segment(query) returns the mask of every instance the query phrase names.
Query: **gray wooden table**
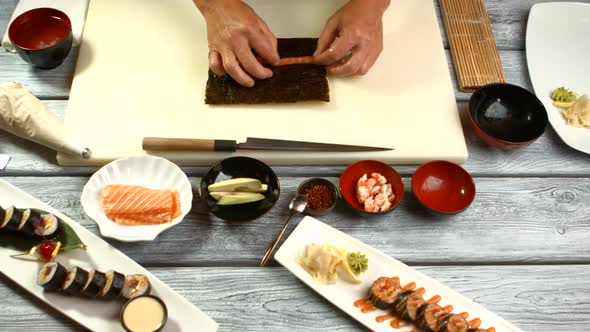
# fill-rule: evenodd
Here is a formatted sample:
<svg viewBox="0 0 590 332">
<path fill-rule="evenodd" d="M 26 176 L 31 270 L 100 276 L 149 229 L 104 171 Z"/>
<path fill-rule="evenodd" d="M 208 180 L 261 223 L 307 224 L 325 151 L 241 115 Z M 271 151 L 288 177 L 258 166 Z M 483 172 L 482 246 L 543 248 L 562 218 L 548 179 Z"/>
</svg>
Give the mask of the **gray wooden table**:
<svg viewBox="0 0 590 332">
<path fill-rule="evenodd" d="M 477 196 L 472 206 L 461 214 L 446 217 L 434 216 L 424 211 L 408 189 L 403 202 L 397 210 L 385 216 L 364 220 L 341 205 L 323 221 L 447 284 L 527 331 L 589 331 L 590 324 L 590 157 L 566 146 L 551 128 L 536 142 L 527 148 L 515 151 L 502 151 L 491 149 L 477 139 L 464 117 L 469 96 L 455 89 L 470 155 L 464 167 L 475 176 Z M 287 199 L 301 181 L 310 176 L 322 176 L 336 182 L 344 166 L 290 166 L 274 168 L 280 177 L 283 193 L 279 202 L 268 215 L 251 223 L 227 224 L 212 217 L 197 203 L 182 224 L 149 243 L 133 243 L 109 242 L 144 266 L 218 322 L 222 331 L 310 330 L 359 331 L 362 326 L 309 289 L 274 261 L 269 268 L 257 268 L 259 259 L 287 216 Z M 80 167 L 66 168 L 57 165 L 52 151 L 0 131 L 0 151 L 14 158 L 1 177 L 68 215 L 93 232 L 98 233 L 97 227 L 83 212 L 79 202 L 81 191 L 88 178 L 97 169 Z M 526 66 L 524 40 L 528 11 L 537 0 L 486 0 L 487 6 L 508 81 L 532 90 Z M 64 64 L 57 69 L 45 71 L 33 69 L 14 54 L 0 52 L 0 82 L 17 81 L 24 83 L 58 115 L 62 117 L 67 101 L 77 53 L 75 49 Z M 0 331 L 56 331 L 79 328 L 68 319 L 39 303 L 5 277 L 0 275 Z M 0 0 L 0 29 L 2 33 L 16 4 L 16 0 Z M 186 167 L 186 171 L 193 184 L 198 184 L 205 167 Z M 415 166 L 397 166 L 407 185 Z M 455 78 L 443 31 L 450 69 Z"/>
</svg>

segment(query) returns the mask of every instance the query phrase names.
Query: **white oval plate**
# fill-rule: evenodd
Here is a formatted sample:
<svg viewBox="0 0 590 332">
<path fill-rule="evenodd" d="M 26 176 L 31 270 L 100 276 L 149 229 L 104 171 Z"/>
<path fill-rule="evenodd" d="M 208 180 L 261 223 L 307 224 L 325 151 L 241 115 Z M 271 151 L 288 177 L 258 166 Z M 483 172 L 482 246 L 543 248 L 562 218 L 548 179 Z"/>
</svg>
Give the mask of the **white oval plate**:
<svg viewBox="0 0 590 332">
<path fill-rule="evenodd" d="M 564 86 L 580 94 L 590 94 L 590 80 L 588 76 L 590 72 L 590 44 L 588 35 L 590 31 L 590 4 L 570 2 L 536 4 L 532 7 L 528 21 L 526 35 L 526 55 L 531 82 L 537 96 L 545 105 L 551 125 L 565 143 L 575 149 L 590 154 L 590 129 L 573 127 L 566 124 L 557 108 L 553 106 L 550 97 L 552 91 L 560 86 Z"/>
<path fill-rule="evenodd" d="M 144 241 L 152 241 L 162 232 L 180 223 L 192 207 L 192 187 L 185 173 L 175 164 L 163 158 L 152 156 L 139 156 L 116 160 L 104 166 L 91 176 L 84 188 L 81 197 L 81 204 L 86 214 L 97 223 L 103 236 L 127 242 Z M 170 222 L 157 225 L 131 226 L 118 224 L 110 220 L 105 214 L 102 208 L 99 195 L 101 189 L 108 184 L 115 184 L 138 185 L 153 189 L 167 189 L 178 190 L 180 195 L 180 205 L 182 214 Z"/>
</svg>

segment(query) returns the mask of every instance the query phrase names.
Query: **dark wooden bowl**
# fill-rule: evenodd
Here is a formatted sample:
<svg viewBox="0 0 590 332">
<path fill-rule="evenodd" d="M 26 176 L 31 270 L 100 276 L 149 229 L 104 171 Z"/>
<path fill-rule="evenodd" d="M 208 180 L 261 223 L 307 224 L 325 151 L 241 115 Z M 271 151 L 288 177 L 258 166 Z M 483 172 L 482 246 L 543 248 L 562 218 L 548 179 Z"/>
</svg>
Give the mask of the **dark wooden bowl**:
<svg viewBox="0 0 590 332">
<path fill-rule="evenodd" d="M 203 177 L 200 184 L 200 196 L 208 211 L 215 216 L 226 221 L 248 221 L 256 219 L 260 217 L 270 210 L 278 200 L 280 193 L 280 186 L 278 178 L 272 169 L 266 164 L 256 159 L 248 157 L 230 157 L 219 162 L 210 168 Z M 263 183 L 268 185 L 268 189 L 264 194 L 265 198 L 259 201 L 242 204 L 219 206 L 214 198 L 209 195 L 208 186 L 214 183 L 233 178 L 252 178 L 260 180 Z"/>
<path fill-rule="evenodd" d="M 474 181 L 470 174 L 458 165 L 447 161 L 433 161 L 424 164 L 417 168 L 412 177 L 412 189 L 415 195 L 422 205 L 431 210 L 436 212 L 448 214 L 457 213 L 463 211 L 473 202 L 476 191 Z"/>
<path fill-rule="evenodd" d="M 38 8 L 26 12 L 17 17 L 10 25 L 8 31 L 8 35 L 11 42 L 22 59 L 34 66 L 43 69 L 50 69 L 59 66 L 65 59 L 71 50 L 73 39 L 71 22 L 68 16 L 64 13 L 58 10 L 50 8 Z"/>
<path fill-rule="evenodd" d="M 503 149 L 512 149 L 527 146 L 540 137 L 544 132 L 548 122 L 547 112 L 540 100 L 532 93 L 527 90 L 512 84 L 497 83 L 484 86 L 477 90 L 469 100 L 469 111 L 470 121 L 475 132 L 479 137 L 492 146 Z"/>
<path fill-rule="evenodd" d="M 350 207 L 364 214 L 370 215 L 383 214 L 393 211 L 400 203 L 404 195 L 404 186 L 401 175 L 392 167 L 382 162 L 373 160 L 363 160 L 352 164 L 345 169 L 340 178 L 340 189 L 341 195 Z M 356 186 L 359 179 L 365 174 L 369 175 L 376 172 L 380 173 L 387 179 L 388 183 L 392 184 L 392 189 L 395 196 L 391 209 L 381 212 L 368 212 L 364 210 L 364 206 L 359 203 L 356 197 Z"/>
</svg>

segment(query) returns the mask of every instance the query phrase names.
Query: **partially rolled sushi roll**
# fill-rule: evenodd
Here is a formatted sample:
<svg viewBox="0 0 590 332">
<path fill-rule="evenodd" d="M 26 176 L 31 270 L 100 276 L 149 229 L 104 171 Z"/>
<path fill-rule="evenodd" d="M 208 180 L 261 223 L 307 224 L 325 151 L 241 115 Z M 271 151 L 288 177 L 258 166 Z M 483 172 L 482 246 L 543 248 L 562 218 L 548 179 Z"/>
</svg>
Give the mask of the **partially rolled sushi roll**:
<svg viewBox="0 0 590 332">
<path fill-rule="evenodd" d="M 60 264 L 56 262 L 48 262 L 40 269 L 38 277 L 38 284 L 43 287 L 47 291 L 55 291 L 60 290 L 66 278 L 67 272 L 66 268 Z"/>
<path fill-rule="evenodd" d="M 12 206 L 4 211 L 4 217 L 0 224 L 0 229 L 4 231 L 16 231 L 21 223 L 22 216 L 22 212 Z"/>
<path fill-rule="evenodd" d="M 62 287 L 63 292 L 70 295 L 79 295 L 86 284 L 89 278 L 89 272 L 85 270 L 78 267 L 73 267 L 68 270 L 67 275 Z"/>
<path fill-rule="evenodd" d="M 51 214 L 44 214 L 40 216 L 40 221 L 37 225 L 34 230 L 34 235 L 35 235 L 44 239 L 50 239 L 54 238 L 58 235 L 61 230 L 61 225 L 59 219 L 55 216 Z"/>
<path fill-rule="evenodd" d="M 99 298 L 106 300 L 112 300 L 118 297 L 121 293 L 125 285 L 125 276 L 118 272 L 111 270 L 105 273 L 106 278 L 106 282 L 99 295 Z"/>
<path fill-rule="evenodd" d="M 147 277 L 143 275 L 138 274 L 136 275 L 130 275 L 125 277 L 125 283 L 121 294 L 124 298 L 129 299 L 135 298 L 135 297 L 143 295 L 147 295 L 151 290 L 151 285 Z"/>
<path fill-rule="evenodd" d="M 20 224 L 17 230 L 20 233 L 25 234 L 30 236 L 33 235 L 34 231 L 41 220 L 41 215 L 33 210 L 29 209 L 22 210 L 22 215 Z"/>
<path fill-rule="evenodd" d="M 86 283 L 82 289 L 81 294 L 87 297 L 96 297 L 104 287 L 106 282 L 106 278 L 105 274 L 99 271 L 93 269 L 88 273 L 88 277 Z"/>
</svg>

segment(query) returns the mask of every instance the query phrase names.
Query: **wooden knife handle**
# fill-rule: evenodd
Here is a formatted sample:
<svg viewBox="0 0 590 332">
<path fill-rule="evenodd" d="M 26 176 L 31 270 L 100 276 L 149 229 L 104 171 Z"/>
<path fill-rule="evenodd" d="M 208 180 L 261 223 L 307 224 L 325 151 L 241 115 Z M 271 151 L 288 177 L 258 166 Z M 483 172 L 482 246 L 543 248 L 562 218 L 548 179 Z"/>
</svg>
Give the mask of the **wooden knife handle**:
<svg viewBox="0 0 590 332">
<path fill-rule="evenodd" d="M 237 147 L 236 141 L 229 140 L 194 139 L 174 138 L 144 137 L 143 139 L 142 146 L 144 150 L 169 151 L 207 151 L 211 152 L 216 151 L 235 151 Z"/>
</svg>

